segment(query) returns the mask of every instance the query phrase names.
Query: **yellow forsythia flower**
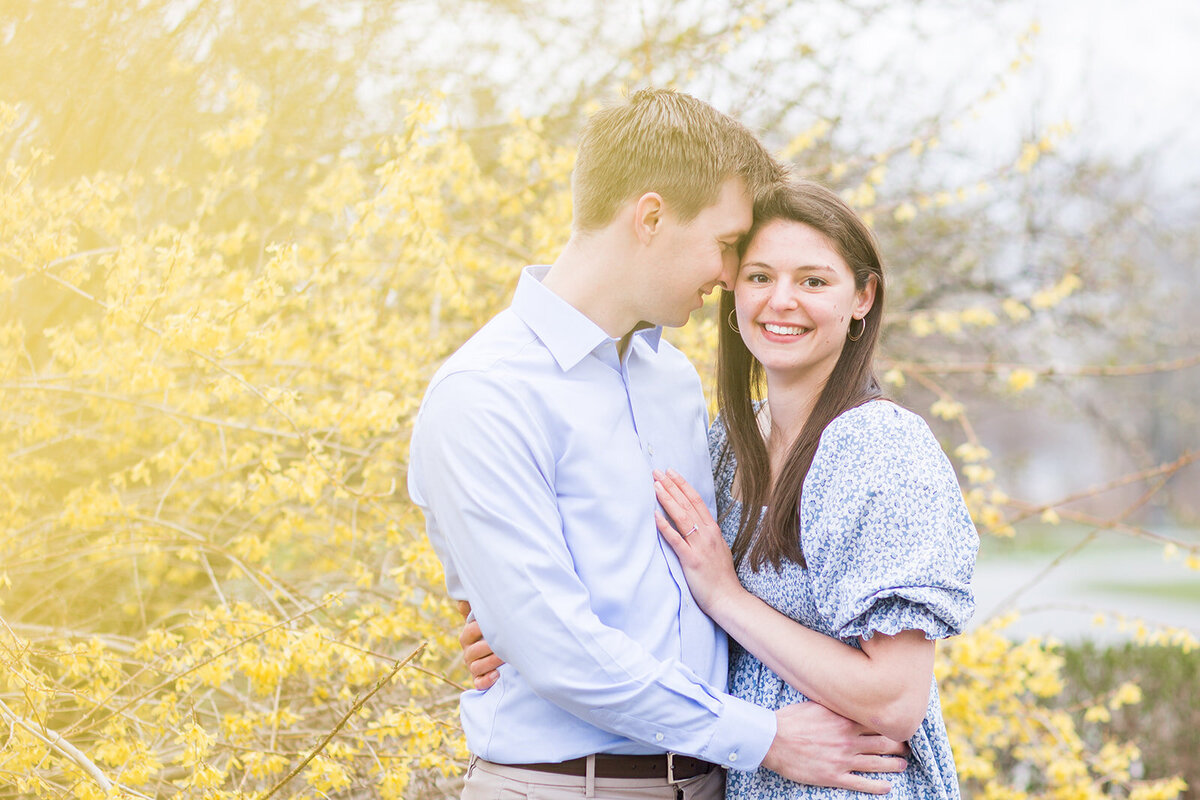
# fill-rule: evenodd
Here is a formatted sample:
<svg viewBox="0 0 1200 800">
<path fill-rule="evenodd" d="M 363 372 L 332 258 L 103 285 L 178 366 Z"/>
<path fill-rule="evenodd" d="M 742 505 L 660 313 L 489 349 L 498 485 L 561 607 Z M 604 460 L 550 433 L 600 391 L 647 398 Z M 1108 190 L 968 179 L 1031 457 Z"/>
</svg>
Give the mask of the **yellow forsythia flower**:
<svg viewBox="0 0 1200 800">
<path fill-rule="evenodd" d="M 1024 368 L 1019 368 L 1011 371 L 1009 375 L 1007 383 L 1009 390 L 1015 393 L 1023 392 L 1034 385 L 1037 379 L 1037 374 L 1031 370 Z"/>
<path fill-rule="evenodd" d="M 939 399 L 932 404 L 931 408 L 931 412 L 936 416 L 946 420 L 954 420 L 960 418 L 964 412 L 964 406 L 959 402 L 947 399 Z"/>
</svg>

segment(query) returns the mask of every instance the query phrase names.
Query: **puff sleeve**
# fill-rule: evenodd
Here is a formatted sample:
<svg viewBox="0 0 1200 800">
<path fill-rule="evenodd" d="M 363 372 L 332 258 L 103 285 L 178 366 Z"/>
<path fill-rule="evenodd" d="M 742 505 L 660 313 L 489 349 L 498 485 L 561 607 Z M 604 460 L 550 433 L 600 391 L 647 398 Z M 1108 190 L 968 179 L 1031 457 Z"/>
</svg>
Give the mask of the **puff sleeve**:
<svg viewBox="0 0 1200 800">
<path fill-rule="evenodd" d="M 931 640 L 959 633 L 975 608 L 971 585 L 979 539 L 965 505 L 954 470 L 926 423 L 918 416 L 888 401 L 874 401 L 841 414 L 824 432 L 804 485 L 800 507 L 801 539 L 818 608 L 834 635 L 845 640 L 919 629 Z"/>
</svg>

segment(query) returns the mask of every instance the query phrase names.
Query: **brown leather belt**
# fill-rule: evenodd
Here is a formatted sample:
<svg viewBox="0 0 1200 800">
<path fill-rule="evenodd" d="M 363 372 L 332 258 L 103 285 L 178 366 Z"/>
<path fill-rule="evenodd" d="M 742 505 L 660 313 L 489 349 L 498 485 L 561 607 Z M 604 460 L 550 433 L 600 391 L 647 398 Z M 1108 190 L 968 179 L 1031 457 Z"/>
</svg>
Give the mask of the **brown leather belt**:
<svg viewBox="0 0 1200 800">
<path fill-rule="evenodd" d="M 706 774 L 718 767 L 713 763 L 691 757 L 668 753 L 659 755 L 628 755 L 596 754 L 595 759 L 595 778 L 664 778 L 672 783 Z M 543 772 L 576 776 L 586 776 L 587 756 L 562 762 L 511 764 L 505 766 Z"/>
</svg>

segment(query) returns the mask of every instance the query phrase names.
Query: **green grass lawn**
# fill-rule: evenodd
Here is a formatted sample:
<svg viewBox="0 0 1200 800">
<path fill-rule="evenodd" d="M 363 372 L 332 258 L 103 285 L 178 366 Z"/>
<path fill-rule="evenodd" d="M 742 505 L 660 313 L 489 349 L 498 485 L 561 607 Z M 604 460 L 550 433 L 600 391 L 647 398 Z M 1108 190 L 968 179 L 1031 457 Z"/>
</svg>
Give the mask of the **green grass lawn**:
<svg viewBox="0 0 1200 800">
<path fill-rule="evenodd" d="M 1108 593 L 1158 598 L 1175 602 L 1200 603 L 1200 574 L 1195 574 L 1195 577 L 1166 581 L 1105 581 L 1089 582 L 1086 586 L 1090 590 Z"/>
</svg>

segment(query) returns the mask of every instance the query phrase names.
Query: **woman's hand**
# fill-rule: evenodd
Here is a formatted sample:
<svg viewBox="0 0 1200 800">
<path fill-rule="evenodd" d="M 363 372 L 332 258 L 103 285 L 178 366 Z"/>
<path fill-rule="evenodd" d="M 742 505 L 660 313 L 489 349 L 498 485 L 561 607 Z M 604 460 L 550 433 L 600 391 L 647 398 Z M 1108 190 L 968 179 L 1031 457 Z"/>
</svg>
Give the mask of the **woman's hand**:
<svg viewBox="0 0 1200 800">
<path fill-rule="evenodd" d="M 745 591 L 738 580 L 730 551 L 723 538 L 719 526 L 713 519 L 705 502 L 683 477 L 671 469 L 664 473 L 655 469 L 654 473 L 656 494 L 659 502 L 669 515 L 674 526 L 659 512 L 655 512 L 656 523 L 660 533 L 675 551 L 684 569 L 689 588 L 698 605 L 711 616 L 719 605 Z"/>
<path fill-rule="evenodd" d="M 480 691 L 485 691 L 496 683 L 500 677 L 498 669 L 504 662 L 492 652 L 491 647 L 484 638 L 480 627 L 471 614 L 471 605 L 466 601 L 457 601 L 457 607 L 460 613 L 467 620 L 460 634 L 459 640 L 463 653 L 463 659 L 472 676 L 474 688 Z"/>
</svg>

